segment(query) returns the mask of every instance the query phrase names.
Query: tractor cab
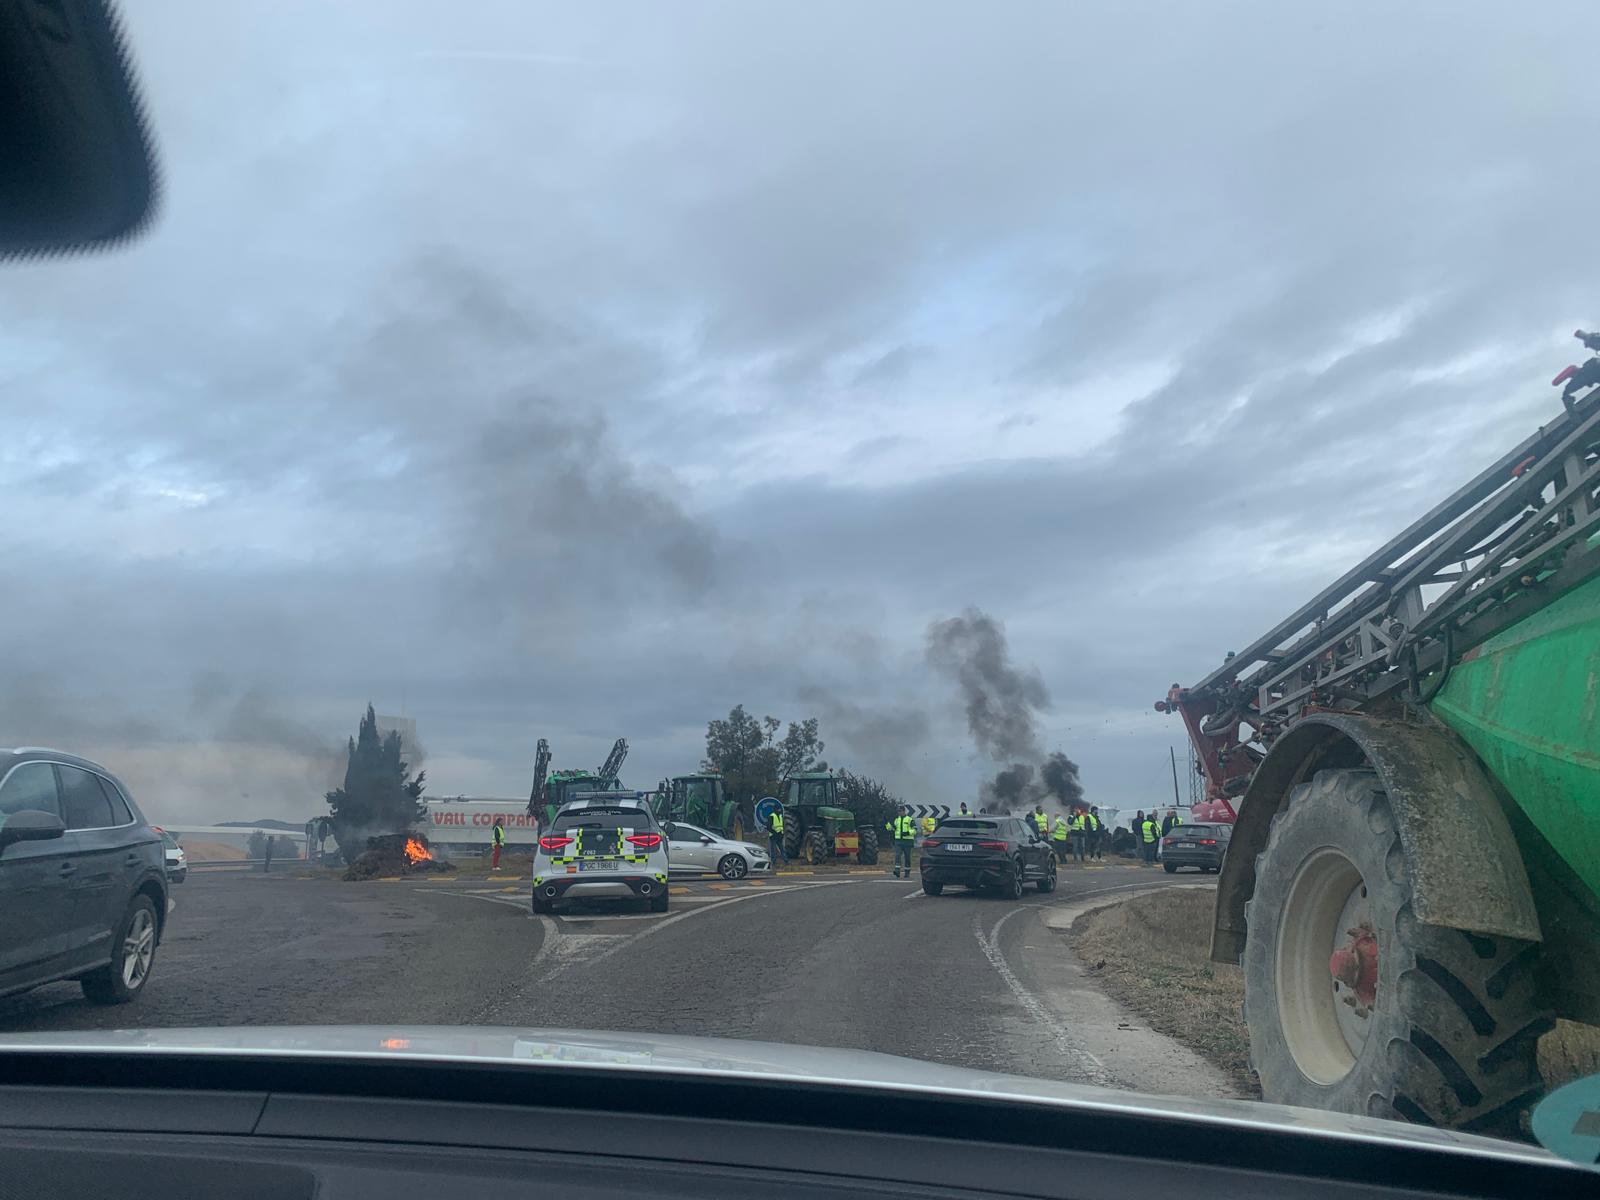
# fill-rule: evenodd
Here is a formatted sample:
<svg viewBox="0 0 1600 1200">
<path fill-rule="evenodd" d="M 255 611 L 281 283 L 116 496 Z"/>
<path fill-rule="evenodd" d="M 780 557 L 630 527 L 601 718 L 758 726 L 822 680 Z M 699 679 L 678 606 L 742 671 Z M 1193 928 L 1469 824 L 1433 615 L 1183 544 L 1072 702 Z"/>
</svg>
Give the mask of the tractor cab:
<svg viewBox="0 0 1600 1200">
<path fill-rule="evenodd" d="M 543 825 L 549 825 L 564 805 L 582 793 L 617 791 L 623 790 L 620 781 L 583 770 L 552 772 L 545 782 L 543 802 L 539 807 Z"/>
<path fill-rule="evenodd" d="M 752 832 L 733 799 L 721 773 L 707 772 L 698 774 L 677 776 L 663 782 L 656 795 L 654 806 L 658 820 L 680 821 L 711 830 L 740 841 Z"/>
<path fill-rule="evenodd" d="M 858 833 L 854 814 L 848 809 L 840 807 L 838 781 L 830 772 L 802 772 L 785 779 L 781 795 L 785 811 L 785 853 L 811 863 L 825 862 L 835 858 L 853 858 L 865 863 L 876 862 L 877 841 L 875 831 L 865 831 L 865 837 Z"/>
</svg>

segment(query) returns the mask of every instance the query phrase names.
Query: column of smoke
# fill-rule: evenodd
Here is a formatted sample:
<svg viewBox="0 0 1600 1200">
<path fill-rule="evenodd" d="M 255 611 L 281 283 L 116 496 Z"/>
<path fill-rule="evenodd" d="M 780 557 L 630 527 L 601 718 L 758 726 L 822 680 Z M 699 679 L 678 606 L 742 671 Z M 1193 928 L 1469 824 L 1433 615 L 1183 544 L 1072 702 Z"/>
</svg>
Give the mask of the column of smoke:
<svg viewBox="0 0 1600 1200">
<path fill-rule="evenodd" d="M 927 632 L 926 659 L 933 669 L 956 683 L 961 693 L 970 733 L 979 752 L 994 762 L 1005 764 L 992 779 L 980 786 L 979 803 L 986 811 L 1008 813 L 1030 811 L 1037 804 L 1063 812 L 1084 799 L 1077 765 L 1059 751 L 1044 755 L 1037 739 L 1037 713 L 1049 707 L 1049 695 L 1037 671 L 1013 664 L 1001 623 L 973 606 L 959 616 L 932 623 Z"/>
</svg>

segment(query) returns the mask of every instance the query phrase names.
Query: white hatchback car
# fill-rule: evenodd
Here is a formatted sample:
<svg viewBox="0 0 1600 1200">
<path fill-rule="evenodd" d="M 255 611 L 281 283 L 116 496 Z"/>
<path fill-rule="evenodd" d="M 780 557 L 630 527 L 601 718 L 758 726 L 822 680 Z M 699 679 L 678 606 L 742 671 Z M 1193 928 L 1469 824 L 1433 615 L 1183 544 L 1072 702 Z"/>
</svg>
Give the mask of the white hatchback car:
<svg viewBox="0 0 1600 1200">
<path fill-rule="evenodd" d="M 727 879 L 739 879 L 751 875 L 771 875 L 772 863 L 767 849 L 755 844 L 726 839 L 700 827 L 681 822 L 667 821 L 662 827 L 667 836 L 671 870 L 679 875 L 715 872 Z"/>
<path fill-rule="evenodd" d="M 549 914 L 558 902 L 575 899 L 645 899 L 653 912 L 667 912 L 669 863 L 666 838 L 642 794 L 633 792 L 593 793 L 565 804 L 538 840 L 533 863 L 532 911 Z"/>
</svg>

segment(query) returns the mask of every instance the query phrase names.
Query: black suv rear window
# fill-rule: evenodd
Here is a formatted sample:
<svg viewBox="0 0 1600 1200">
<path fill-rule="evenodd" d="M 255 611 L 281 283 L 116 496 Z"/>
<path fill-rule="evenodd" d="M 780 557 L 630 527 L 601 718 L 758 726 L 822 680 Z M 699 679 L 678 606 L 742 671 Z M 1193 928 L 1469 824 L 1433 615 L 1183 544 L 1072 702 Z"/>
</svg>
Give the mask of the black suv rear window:
<svg viewBox="0 0 1600 1200">
<path fill-rule="evenodd" d="M 1216 827 L 1205 825 L 1180 825 L 1174 827 L 1167 836 L 1185 838 L 1213 838 L 1218 837 Z"/>
</svg>

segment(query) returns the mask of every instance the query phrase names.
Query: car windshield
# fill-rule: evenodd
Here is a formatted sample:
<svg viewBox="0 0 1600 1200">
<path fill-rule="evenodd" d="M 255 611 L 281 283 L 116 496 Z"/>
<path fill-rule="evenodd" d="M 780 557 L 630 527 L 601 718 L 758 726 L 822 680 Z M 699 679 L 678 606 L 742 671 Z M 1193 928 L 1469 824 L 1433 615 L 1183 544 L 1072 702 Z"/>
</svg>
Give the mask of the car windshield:
<svg viewBox="0 0 1600 1200">
<path fill-rule="evenodd" d="M 160 202 L 122 237 L 0 259 L 6 583 L 0 657 L 0 1039 L 21 1032 L 321 1024 L 492 1025 L 821 1046 L 865 1078 L 892 1056 L 1097 1088 L 1295 1106 L 1529 1142 L 1537 1103 L 1600 1068 L 1600 305 L 1587 121 L 1600 6 L 1342 4 L 764 0 L 461 0 L 167 0 L 118 6 Z M 540 842 L 624 827 L 642 837 L 601 863 Z M 146 991 L 97 989 L 149 921 Z M 36 189 L 0 170 L 0 237 Z"/>
</svg>

